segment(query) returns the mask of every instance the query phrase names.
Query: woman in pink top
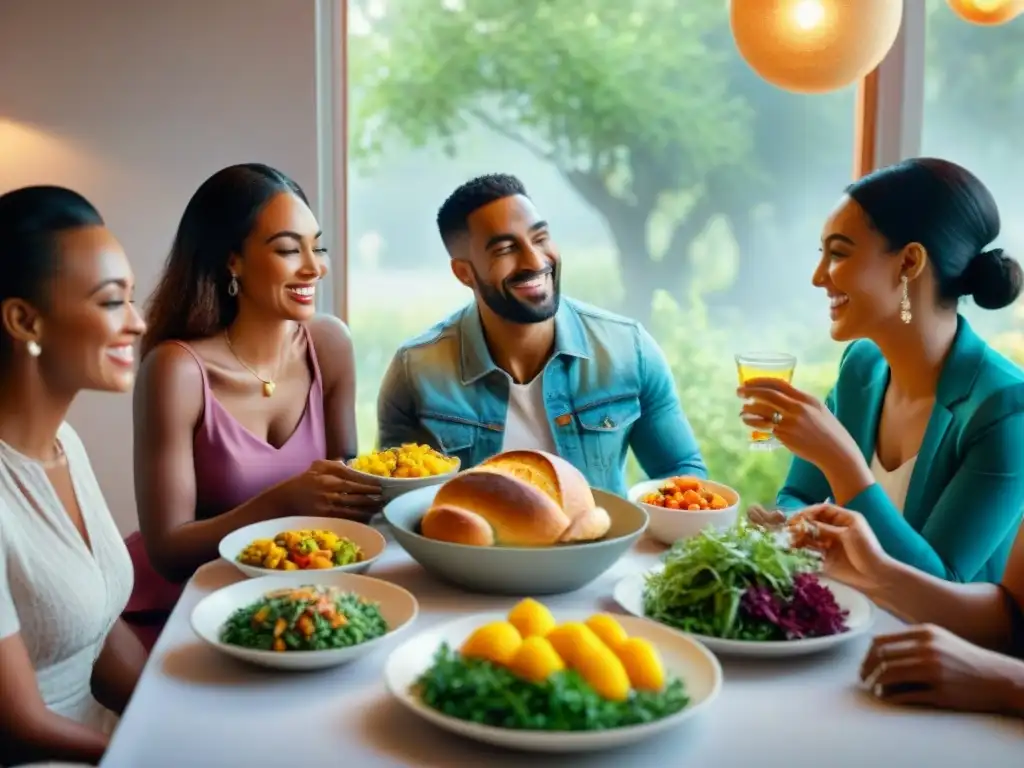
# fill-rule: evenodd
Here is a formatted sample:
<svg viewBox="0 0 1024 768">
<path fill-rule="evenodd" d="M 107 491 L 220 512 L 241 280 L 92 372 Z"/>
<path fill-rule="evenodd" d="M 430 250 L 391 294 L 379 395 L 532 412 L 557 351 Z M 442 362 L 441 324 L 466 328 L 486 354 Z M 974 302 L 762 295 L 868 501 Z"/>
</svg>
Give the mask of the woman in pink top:
<svg viewBox="0 0 1024 768">
<path fill-rule="evenodd" d="M 218 544 L 225 535 L 250 523 L 291 514 L 329 515 L 365 520 L 380 508 L 379 486 L 365 484 L 339 460 L 356 455 L 355 376 L 352 342 L 347 328 L 337 317 L 314 314 L 316 285 L 327 272 L 320 228 L 300 187 L 283 174 L 262 164 L 227 167 L 206 181 L 187 204 L 162 278 L 149 303 L 134 413 L 135 485 L 143 550 L 133 545 L 137 587 L 125 617 L 158 629 L 180 592 L 180 586 L 199 566 L 218 557 Z"/>
</svg>

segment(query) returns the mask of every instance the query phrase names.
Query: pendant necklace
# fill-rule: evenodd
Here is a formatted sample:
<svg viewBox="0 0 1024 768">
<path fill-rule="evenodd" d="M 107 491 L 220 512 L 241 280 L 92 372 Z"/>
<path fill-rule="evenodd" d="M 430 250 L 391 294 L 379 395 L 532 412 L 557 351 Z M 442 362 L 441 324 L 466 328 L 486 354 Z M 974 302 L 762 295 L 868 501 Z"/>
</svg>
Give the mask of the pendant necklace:
<svg viewBox="0 0 1024 768">
<path fill-rule="evenodd" d="M 262 383 L 262 388 L 263 396 L 268 398 L 273 395 L 276 388 L 276 383 L 271 379 L 265 379 L 261 376 L 239 356 L 233 346 L 227 329 L 224 329 L 224 336 L 227 344 L 230 350 L 240 364 L 257 379 Z M 278 364 L 281 364 L 279 359 Z"/>
</svg>

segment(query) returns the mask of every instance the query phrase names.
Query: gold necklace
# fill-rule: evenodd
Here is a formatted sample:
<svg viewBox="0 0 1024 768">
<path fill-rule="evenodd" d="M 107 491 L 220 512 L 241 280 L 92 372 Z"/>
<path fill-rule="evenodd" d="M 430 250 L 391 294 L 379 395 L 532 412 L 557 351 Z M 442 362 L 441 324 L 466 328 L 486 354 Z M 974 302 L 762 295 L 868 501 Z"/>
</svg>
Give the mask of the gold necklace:
<svg viewBox="0 0 1024 768">
<path fill-rule="evenodd" d="M 268 398 L 272 396 L 276 388 L 276 383 L 271 379 L 265 379 L 262 377 L 240 357 L 233 346 L 227 329 L 225 329 L 224 334 L 227 345 L 237 361 L 262 383 L 262 388 L 263 396 Z"/>
</svg>

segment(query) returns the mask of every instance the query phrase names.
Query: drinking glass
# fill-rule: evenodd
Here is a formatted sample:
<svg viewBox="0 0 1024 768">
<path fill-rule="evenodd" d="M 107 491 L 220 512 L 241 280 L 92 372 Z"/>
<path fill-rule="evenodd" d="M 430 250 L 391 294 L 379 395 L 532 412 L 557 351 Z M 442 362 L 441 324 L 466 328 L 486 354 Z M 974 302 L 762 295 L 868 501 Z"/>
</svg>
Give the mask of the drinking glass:
<svg viewBox="0 0 1024 768">
<path fill-rule="evenodd" d="M 740 385 L 757 378 L 776 378 L 791 384 L 796 364 L 796 357 L 790 354 L 774 352 L 752 352 L 735 355 Z M 750 450 L 773 450 L 782 446 L 771 431 L 751 430 Z"/>
</svg>

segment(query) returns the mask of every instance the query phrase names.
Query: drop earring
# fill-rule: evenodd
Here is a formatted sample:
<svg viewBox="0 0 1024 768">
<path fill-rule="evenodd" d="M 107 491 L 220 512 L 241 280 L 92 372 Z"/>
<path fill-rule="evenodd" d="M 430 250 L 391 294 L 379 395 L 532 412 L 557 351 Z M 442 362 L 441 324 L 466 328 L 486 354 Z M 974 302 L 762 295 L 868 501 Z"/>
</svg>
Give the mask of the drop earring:
<svg viewBox="0 0 1024 768">
<path fill-rule="evenodd" d="M 29 355 L 37 359 L 41 354 L 42 350 L 40 345 L 34 340 L 29 340 L 26 345 L 26 349 Z"/>
<path fill-rule="evenodd" d="M 905 324 L 909 324 L 912 319 L 911 306 L 908 288 L 908 279 L 905 274 L 901 279 L 902 285 L 902 294 L 900 302 L 900 319 Z"/>
<path fill-rule="evenodd" d="M 234 297 L 238 295 L 239 289 L 239 283 L 237 277 L 233 273 L 228 288 L 228 292 L 229 296 Z"/>
</svg>

